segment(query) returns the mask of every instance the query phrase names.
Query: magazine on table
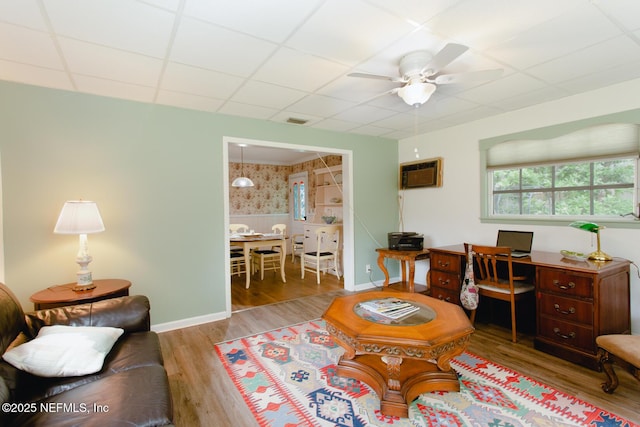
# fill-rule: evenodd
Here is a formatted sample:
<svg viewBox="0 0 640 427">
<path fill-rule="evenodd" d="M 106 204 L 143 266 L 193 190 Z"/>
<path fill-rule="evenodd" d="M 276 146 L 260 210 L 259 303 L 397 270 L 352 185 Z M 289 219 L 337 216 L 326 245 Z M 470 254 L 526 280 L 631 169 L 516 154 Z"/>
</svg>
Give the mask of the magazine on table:
<svg viewBox="0 0 640 427">
<path fill-rule="evenodd" d="M 393 319 L 398 319 L 413 313 L 419 310 L 420 308 L 406 301 L 391 297 L 382 299 L 361 302 L 360 305 L 367 310 L 380 315 Z"/>
</svg>

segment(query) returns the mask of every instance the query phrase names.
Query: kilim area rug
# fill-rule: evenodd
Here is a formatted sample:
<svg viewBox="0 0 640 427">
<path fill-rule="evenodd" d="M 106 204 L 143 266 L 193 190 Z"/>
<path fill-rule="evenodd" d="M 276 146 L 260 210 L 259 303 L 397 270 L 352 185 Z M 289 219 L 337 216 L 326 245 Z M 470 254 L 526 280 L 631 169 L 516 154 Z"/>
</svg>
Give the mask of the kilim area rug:
<svg viewBox="0 0 640 427">
<path fill-rule="evenodd" d="M 337 376 L 335 372 L 336 364 L 343 351 L 325 330 L 321 319 L 215 345 L 216 351 L 228 373 L 261 426 L 333 426 L 348 427 L 371 426 L 476 426 L 507 427 L 534 426 L 637 426 L 615 415 L 518 373 L 467 352 L 453 360 L 451 364 L 460 377 L 461 392 L 435 392 L 422 394 L 409 406 L 409 418 L 390 417 L 380 413 L 378 396 L 365 384 L 357 380 Z"/>
</svg>

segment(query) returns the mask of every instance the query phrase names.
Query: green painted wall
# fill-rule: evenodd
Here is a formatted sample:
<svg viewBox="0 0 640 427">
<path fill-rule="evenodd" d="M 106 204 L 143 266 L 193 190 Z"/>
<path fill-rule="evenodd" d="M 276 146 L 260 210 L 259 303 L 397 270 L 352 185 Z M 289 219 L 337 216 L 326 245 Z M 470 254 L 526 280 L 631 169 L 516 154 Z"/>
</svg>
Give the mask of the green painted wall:
<svg viewBox="0 0 640 427">
<path fill-rule="evenodd" d="M 3 198 L 2 203 L 5 261 L 5 281 L 19 297 L 25 308 L 30 308 L 28 296 L 44 287 L 75 281 L 77 241 L 76 236 L 54 235 L 52 231 L 63 201 L 81 198 L 98 202 L 106 227 L 106 232 L 89 236 L 89 252 L 95 258 L 90 267 L 95 278 L 126 278 L 133 282 L 132 292 L 150 296 L 154 324 L 223 312 L 225 308 L 224 250 L 225 240 L 222 177 L 222 138 L 228 136 L 353 150 L 355 232 L 355 284 L 368 283 L 364 264 L 376 265 L 375 240 L 385 245 L 387 232 L 397 228 L 397 179 L 398 149 L 396 140 L 324 131 L 284 124 L 126 101 L 4 82 L 0 82 L 0 146 Z"/>
</svg>

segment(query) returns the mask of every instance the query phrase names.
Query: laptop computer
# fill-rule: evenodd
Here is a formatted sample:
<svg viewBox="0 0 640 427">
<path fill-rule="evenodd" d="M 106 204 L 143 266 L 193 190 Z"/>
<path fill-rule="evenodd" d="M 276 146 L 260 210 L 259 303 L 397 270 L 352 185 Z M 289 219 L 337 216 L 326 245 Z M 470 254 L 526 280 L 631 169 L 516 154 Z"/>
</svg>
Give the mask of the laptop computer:
<svg viewBox="0 0 640 427">
<path fill-rule="evenodd" d="M 511 248 L 512 256 L 517 258 L 529 256 L 532 248 L 533 232 L 521 231 L 499 230 L 498 233 L 496 246 L 506 246 Z"/>
</svg>

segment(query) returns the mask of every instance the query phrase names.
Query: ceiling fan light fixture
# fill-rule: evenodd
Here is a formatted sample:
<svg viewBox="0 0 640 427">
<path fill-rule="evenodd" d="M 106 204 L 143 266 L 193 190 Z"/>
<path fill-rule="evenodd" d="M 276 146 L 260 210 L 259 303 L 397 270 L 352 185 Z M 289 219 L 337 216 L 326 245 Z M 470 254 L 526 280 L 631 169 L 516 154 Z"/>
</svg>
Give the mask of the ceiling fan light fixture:
<svg viewBox="0 0 640 427">
<path fill-rule="evenodd" d="M 417 83 L 411 83 L 406 85 L 398 90 L 398 94 L 407 105 L 418 107 L 423 104 L 429 99 L 436 89 L 435 85 L 431 83 L 424 83 L 421 82 Z"/>
</svg>

